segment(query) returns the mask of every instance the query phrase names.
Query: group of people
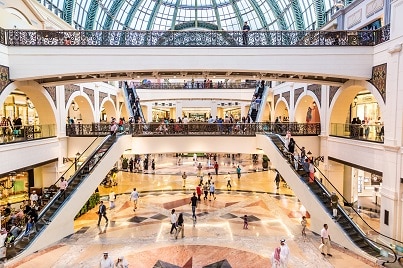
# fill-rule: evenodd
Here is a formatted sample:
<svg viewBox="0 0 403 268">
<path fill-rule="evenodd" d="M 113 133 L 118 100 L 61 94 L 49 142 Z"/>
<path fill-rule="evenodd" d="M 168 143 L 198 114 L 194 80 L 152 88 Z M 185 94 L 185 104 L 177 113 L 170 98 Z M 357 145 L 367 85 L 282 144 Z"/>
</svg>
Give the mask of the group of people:
<svg viewBox="0 0 403 268">
<path fill-rule="evenodd" d="M 11 117 L 7 117 L 3 116 L 1 121 L 0 124 L 0 129 L 3 139 L 7 139 L 13 136 L 17 137 L 18 136 L 20 135 L 20 130 L 22 126 L 22 119 L 19 117 L 17 117 L 13 120 L 11 120 Z"/>
<path fill-rule="evenodd" d="M 367 119 L 362 120 L 358 117 L 356 117 L 352 119 L 350 127 L 350 137 L 355 138 L 362 138 L 367 139 L 370 137 L 370 133 L 373 132 L 375 133 L 375 140 L 383 141 L 384 133 L 384 125 L 382 121 L 381 122 L 381 117 L 378 117 L 376 121 L 375 122 L 371 120 L 366 118 Z"/>
<path fill-rule="evenodd" d="M 104 251 L 103 256 L 100 261 L 100 268 L 115 268 L 113 267 L 120 268 L 128 268 L 129 266 L 128 262 L 126 260 L 123 256 L 118 257 L 118 258 L 115 263 L 111 257 L 110 257 L 108 252 L 105 252 Z"/>
</svg>

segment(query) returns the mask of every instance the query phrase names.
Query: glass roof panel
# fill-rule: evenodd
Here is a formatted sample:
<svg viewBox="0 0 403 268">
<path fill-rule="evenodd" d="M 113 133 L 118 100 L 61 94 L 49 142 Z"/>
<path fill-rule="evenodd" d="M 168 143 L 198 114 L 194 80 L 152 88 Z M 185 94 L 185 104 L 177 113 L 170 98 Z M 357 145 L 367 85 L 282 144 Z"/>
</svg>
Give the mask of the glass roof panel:
<svg viewBox="0 0 403 268">
<path fill-rule="evenodd" d="M 151 30 L 167 30 L 178 24 L 197 21 L 210 23 L 219 26 L 225 30 L 242 30 L 243 21 L 247 21 L 253 31 L 265 28 L 269 30 L 279 30 L 280 21 L 285 22 L 287 30 L 295 30 L 297 25 L 291 3 L 294 0 L 74 0 L 73 15 L 73 26 L 77 29 L 84 29 L 85 26 L 96 29 L 103 29 L 105 25 L 111 25 L 111 29 L 123 29 L 128 22 L 127 29 L 146 30 L 147 26 Z M 305 27 L 310 30 L 315 26 L 316 16 L 314 0 L 298 0 Z M 65 6 L 63 0 L 38 0 L 41 4 L 62 18 Z M 331 9 L 334 0 L 322 0 L 325 6 L 325 11 Z M 273 12 L 271 3 L 276 4 L 280 9 Z M 93 7 L 92 14 L 88 14 L 91 5 Z M 134 4 L 139 6 L 133 8 Z"/>
</svg>

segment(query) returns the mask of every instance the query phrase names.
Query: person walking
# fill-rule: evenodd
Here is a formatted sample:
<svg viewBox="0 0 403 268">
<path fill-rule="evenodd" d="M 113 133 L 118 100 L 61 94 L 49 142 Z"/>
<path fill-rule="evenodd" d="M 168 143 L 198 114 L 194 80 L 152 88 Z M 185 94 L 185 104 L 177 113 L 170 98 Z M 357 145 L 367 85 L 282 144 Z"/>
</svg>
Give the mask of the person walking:
<svg viewBox="0 0 403 268">
<path fill-rule="evenodd" d="M 289 257 L 290 251 L 288 245 L 286 244 L 284 239 L 281 239 L 280 242 L 280 267 L 282 268 L 286 268 L 288 264 Z"/>
<path fill-rule="evenodd" d="M 306 240 L 306 231 L 307 221 L 305 216 L 303 216 L 301 222 L 302 229 L 301 233 L 303 238 L 304 243 Z"/>
<path fill-rule="evenodd" d="M 241 177 L 241 169 L 239 165 L 238 165 L 236 170 L 238 179 L 242 178 Z"/>
<path fill-rule="evenodd" d="M 114 191 L 112 189 L 109 194 L 109 199 L 110 209 L 116 208 L 115 207 L 115 203 L 116 195 Z"/>
<path fill-rule="evenodd" d="M 244 221 L 243 229 L 248 229 L 248 219 L 247 215 L 244 215 L 243 219 Z"/>
<path fill-rule="evenodd" d="M 319 247 L 323 256 L 327 256 L 332 257 L 332 254 L 330 253 L 331 247 L 330 240 L 331 242 L 330 236 L 328 230 L 328 225 L 324 223 L 323 228 L 321 231 L 321 244 Z"/>
<path fill-rule="evenodd" d="M 216 200 L 215 193 L 215 188 L 214 181 L 210 186 L 209 193 L 210 191 L 210 195 L 209 199 L 210 197 L 209 201 L 211 201 L 211 196 L 213 196 L 214 200 Z"/>
<path fill-rule="evenodd" d="M 214 165 L 215 173 L 217 175 L 218 175 L 218 171 L 219 167 L 217 160 Z"/>
<path fill-rule="evenodd" d="M 101 218 L 104 217 L 106 221 L 107 224 L 108 222 L 108 218 L 106 216 L 106 207 L 103 202 L 102 200 L 100 203 L 100 204 L 99 208 L 97 214 L 98 212 L 98 224 L 97 224 L 99 227 L 101 220 Z"/>
<path fill-rule="evenodd" d="M 196 196 L 196 193 L 194 192 L 192 197 L 191 198 L 190 203 L 192 207 L 192 217 L 195 218 L 196 218 L 196 214 L 195 213 L 197 205 L 198 199 Z"/>
<path fill-rule="evenodd" d="M 170 234 L 174 234 L 173 233 L 174 228 L 176 232 L 177 230 L 176 224 L 177 220 L 177 215 L 175 213 L 175 209 L 172 209 L 170 218 L 171 226 Z"/>
<path fill-rule="evenodd" d="M 204 200 L 207 200 L 208 199 L 208 195 L 209 187 L 210 187 L 208 183 L 205 183 L 203 186 L 204 196 Z"/>
<path fill-rule="evenodd" d="M 182 176 L 183 182 L 183 188 L 185 188 L 187 175 L 186 172 L 183 172 Z"/>
<path fill-rule="evenodd" d="M 133 200 L 134 207 L 133 211 L 135 211 L 137 209 L 137 205 L 139 197 L 139 195 L 136 189 L 137 188 L 133 188 L 133 190 L 130 196 L 130 200 Z"/>
<path fill-rule="evenodd" d="M 225 179 L 227 182 L 227 190 L 230 191 L 232 186 L 231 185 L 231 176 L 229 171 L 228 173 L 225 177 Z"/>
<path fill-rule="evenodd" d="M 156 160 L 152 159 L 151 165 L 152 171 L 152 173 L 155 173 L 155 161 Z"/>
<path fill-rule="evenodd" d="M 279 174 L 278 170 L 274 170 L 276 171 L 276 175 L 274 181 L 276 185 L 276 188 L 279 189 L 281 179 L 280 176 L 280 172 Z"/>
<path fill-rule="evenodd" d="M 184 238 L 184 222 L 183 213 L 180 213 L 178 217 L 177 224 L 178 229 L 176 230 L 175 239 L 177 239 L 179 233 L 181 233 L 181 237 Z"/>
<path fill-rule="evenodd" d="M 100 261 L 100 268 L 113 268 L 114 266 L 114 264 L 112 258 L 109 257 L 108 252 L 104 252 L 103 254 L 103 258 Z"/>
<path fill-rule="evenodd" d="M 196 188 L 197 197 L 198 201 L 201 201 L 202 189 L 202 184 L 199 184 Z"/>
<path fill-rule="evenodd" d="M 63 200 L 65 200 L 65 192 L 68 185 L 67 181 L 63 178 L 65 177 L 61 177 L 60 188 L 60 196 L 63 196 Z"/>
<path fill-rule="evenodd" d="M 129 267 L 128 263 L 123 256 L 120 256 L 117 260 L 116 264 L 115 265 L 116 268 L 127 268 Z"/>
</svg>

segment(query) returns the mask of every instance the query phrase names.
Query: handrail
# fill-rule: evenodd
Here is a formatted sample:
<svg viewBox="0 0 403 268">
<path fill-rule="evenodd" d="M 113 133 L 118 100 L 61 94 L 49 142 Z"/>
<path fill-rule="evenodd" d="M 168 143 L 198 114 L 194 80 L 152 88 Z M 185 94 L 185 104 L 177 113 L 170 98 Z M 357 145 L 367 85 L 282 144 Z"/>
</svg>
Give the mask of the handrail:
<svg viewBox="0 0 403 268">
<path fill-rule="evenodd" d="M 52 198 L 41 210 L 38 216 L 38 221 L 40 220 L 44 213 L 54 202 L 60 194 L 60 191 L 58 191 Z M 65 176 L 70 169 L 76 165 L 76 162 L 74 162 L 74 163 L 70 165 L 68 169 L 63 173 L 55 183 L 50 186 L 56 186 L 56 185 L 60 180 L 61 178 Z M 97 136 L 84 151 L 78 158 L 77 160 L 82 156 L 83 156 L 85 152 L 89 149 L 100 136 Z M 22 232 L 15 238 L 14 243 L 14 244 L 23 238 L 24 234 L 24 232 Z M 80 170 L 79 168 L 74 174 L 70 177 L 69 182 L 77 175 Z M 104 143 L 102 142 L 94 151 L 97 151 L 99 146 L 100 146 Z M 104 141 L 106 140 L 105 138 Z"/>
<path fill-rule="evenodd" d="M 252 82 L 242 82 L 238 83 L 228 82 L 211 82 L 210 86 L 208 86 L 202 81 L 197 80 L 193 83 L 195 84 L 199 82 L 199 88 L 195 85 L 192 88 L 191 82 L 187 81 L 186 83 L 157 83 L 153 82 L 147 83 L 132 83 L 137 89 L 158 90 L 163 90 L 180 89 L 184 90 L 203 89 L 247 89 L 256 88 L 256 83 Z"/>
<path fill-rule="evenodd" d="M 243 31 L 224 31 L 220 30 L 210 31 L 178 31 L 174 30 L 164 31 L 145 31 L 123 30 L 30 30 L 4 29 L 5 35 L 4 44 L 10 46 L 70 46 L 81 47 L 85 46 L 102 47 L 216 47 L 296 47 L 329 46 L 333 47 L 348 46 L 374 46 L 387 41 L 390 39 L 390 25 L 386 25 L 381 28 L 374 30 L 343 30 L 337 31 L 333 30 L 329 31 L 315 30 L 289 31 L 269 31 L 261 30 L 248 32 L 248 44 L 244 45 L 242 41 Z M 198 42 L 192 42 L 197 37 Z"/>
<path fill-rule="evenodd" d="M 350 223 L 354 225 L 363 237 L 365 239 L 369 239 L 367 240 L 372 241 L 378 244 L 380 244 L 379 242 L 376 242 L 367 237 L 365 234 L 357 224 L 350 218 L 349 214 L 347 214 L 344 208 L 338 203 L 338 210 L 342 212 L 345 217 Z M 354 207 L 351 206 L 351 208 L 355 213 L 370 229 L 374 231 L 379 235 L 389 239 L 398 243 L 402 244 L 403 242 L 400 241 L 383 234 L 379 232 L 369 225 L 354 208 Z M 326 182 L 330 184 L 335 191 L 336 191 L 338 195 L 342 197 L 343 201 L 346 204 L 350 204 L 347 200 L 338 190 L 328 179 L 322 172 L 319 168 L 318 166 L 313 163 L 312 163 L 315 167 L 318 172 L 325 178 Z M 320 181 L 316 180 L 315 180 L 318 185 L 322 190 L 324 192 L 330 197 L 330 193 L 327 189 Z M 275 134 L 277 138 L 278 136 L 284 145 L 284 141 L 281 135 Z M 396 262 L 397 258 L 396 254 L 392 248 L 392 252 L 394 253 Z M 295 144 L 300 151 L 301 149 L 295 142 Z M 391 249 L 389 246 L 381 244 L 386 247 L 390 249 Z M 288 148 L 286 148 L 287 150 L 288 152 Z"/>
</svg>

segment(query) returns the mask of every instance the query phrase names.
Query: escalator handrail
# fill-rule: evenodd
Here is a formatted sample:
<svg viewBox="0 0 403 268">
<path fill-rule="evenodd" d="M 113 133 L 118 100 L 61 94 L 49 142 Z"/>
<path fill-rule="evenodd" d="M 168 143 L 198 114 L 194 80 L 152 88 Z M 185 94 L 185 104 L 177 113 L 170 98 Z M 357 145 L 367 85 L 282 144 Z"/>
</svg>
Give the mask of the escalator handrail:
<svg viewBox="0 0 403 268">
<path fill-rule="evenodd" d="M 98 135 L 90 144 L 80 155 L 68 168 L 58 179 L 55 183 L 50 186 L 52 186 L 57 187 L 57 183 L 61 180 L 62 176 L 64 178 L 68 171 L 76 165 L 76 161 L 78 161 L 90 147 L 94 144 L 97 139 L 101 137 L 101 135 Z M 74 173 L 72 177 L 75 175 Z M 78 170 L 75 172 L 76 173 Z"/>
<path fill-rule="evenodd" d="M 69 180 L 69 183 L 74 180 L 81 171 L 98 151 L 100 150 L 107 140 L 108 141 L 111 137 L 111 135 L 108 135 L 108 136 L 104 138 L 103 142 L 99 145 L 97 147 L 84 162 L 80 167 L 72 176 Z M 45 214 L 50 207 L 56 202 L 61 194 L 61 193 L 62 192 L 58 191 L 41 210 L 38 216 L 38 218 L 37 222 L 39 222 Z M 14 241 L 14 245 L 24 237 L 24 232 L 22 231 Z M 41 228 L 41 230 L 37 230 L 37 233 L 36 238 L 42 230 Z"/>
<path fill-rule="evenodd" d="M 255 122 L 257 122 L 257 119 L 261 117 L 259 116 L 262 112 L 262 107 L 264 107 L 264 105 L 262 104 L 266 103 L 267 96 L 266 91 L 267 93 L 268 86 L 265 84 L 264 83 L 263 90 L 261 99 L 261 103 L 259 105 L 256 117 Z"/>
<path fill-rule="evenodd" d="M 379 235 L 389 239 L 398 243 L 403 244 L 403 242 L 396 239 L 390 237 L 379 232 L 369 225 L 355 209 L 351 205 L 351 208 L 355 213 L 368 227 Z M 316 170 L 320 172 L 320 173 L 325 179 L 342 198 L 345 203 L 349 204 L 349 203 L 346 199 L 337 189 L 328 179 L 318 167 L 318 166 L 313 163 L 311 163 L 315 166 Z M 330 195 L 330 193 L 329 192 L 323 184 L 318 181 L 319 185 L 322 186 L 322 189 L 326 189 L 326 195 L 327 193 L 329 197 Z M 273 134 L 275 135 L 280 138 L 284 145 L 284 141 L 281 135 L 277 134 Z M 301 149 L 296 143 L 294 144 L 298 147 L 297 148 L 301 150 Z M 344 210 L 344 208 L 342 208 L 338 203 L 338 207 L 339 207 Z M 353 221 L 354 225 L 357 225 L 354 223 Z M 287 148 L 286 148 L 287 150 L 289 149 Z"/>
<path fill-rule="evenodd" d="M 127 82 L 126 80 L 123 84 L 123 90 L 126 100 L 127 100 L 129 105 L 129 109 L 128 109 L 130 113 L 131 117 L 135 118 L 133 117 L 135 116 L 132 109 L 132 103 L 130 103 L 129 96 L 130 95 L 129 90 L 133 91 L 131 90 L 133 89 L 129 87 Z M 134 92 L 133 93 L 133 97 L 135 97 Z"/>
<path fill-rule="evenodd" d="M 140 115 L 142 122 L 146 122 L 140 103 L 138 105 L 140 106 L 138 107 Z M 141 99 L 138 96 L 137 92 L 135 87 L 133 87 L 132 90 L 134 94 L 135 98 L 136 100 L 136 98 Z"/>
<path fill-rule="evenodd" d="M 249 108 L 247 115 L 248 113 L 248 116 L 251 116 L 252 112 L 253 97 L 258 91 L 260 87 L 260 83 L 257 83 L 256 88 L 255 86 L 255 90 L 252 97 Z"/>
</svg>

